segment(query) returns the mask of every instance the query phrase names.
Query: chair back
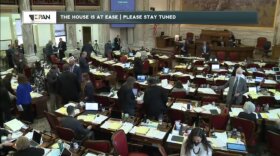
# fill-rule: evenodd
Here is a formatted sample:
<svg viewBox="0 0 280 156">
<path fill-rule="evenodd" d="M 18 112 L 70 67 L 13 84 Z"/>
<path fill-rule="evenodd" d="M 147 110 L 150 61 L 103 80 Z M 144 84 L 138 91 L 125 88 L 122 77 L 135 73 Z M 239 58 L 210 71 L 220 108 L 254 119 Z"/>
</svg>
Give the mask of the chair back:
<svg viewBox="0 0 280 156">
<path fill-rule="evenodd" d="M 225 52 L 223 51 L 218 51 L 217 54 L 217 59 L 220 61 L 224 61 L 225 59 Z"/>
<path fill-rule="evenodd" d="M 197 87 L 199 87 L 203 84 L 206 84 L 206 79 L 204 78 L 195 77 L 192 81 Z"/>
<path fill-rule="evenodd" d="M 68 128 L 60 127 L 61 126 L 56 126 L 56 130 L 58 137 L 66 141 L 72 142 L 71 141 L 75 138 L 75 134 L 74 131 Z"/>
<path fill-rule="evenodd" d="M 261 49 L 263 49 L 265 42 L 266 44 L 267 38 L 263 37 L 259 37 L 258 39 L 257 37 L 257 43 L 256 48 Z"/>
<path fill-rule="evenodd" d="M 143 63 L 143 67 L 142 72 L 144 74 L 149 74 L 149 66 L 150 68 L 149 60 L 145 60 Z"/>
<path fill-rule="evenodd" d="M 124 69 L 120 66 L 115 66 L 114 68 L 116 72 L 117 78 L 117 79 L 121 81 L 125 81 L 129 75 L 128 76 L 128 72 L 127 74 Z"/>
<path fill-rule="evenodd" d="M 106 153 L 110 153 L 111 151 L 111 145 L 110 141 L 106 140 L 86 140 L 83 144 L 84 147 L 95 150 L 100 151 Z"/>
<path fill-rule="evenodd" d="M 238 57 L 239 57 L 237 52 L 231 52 L 230 51 L 229 56 L 231 60 L 232 61 L 236 61 L 234 62 L 238 61 Z"/>
<path fill-rule="evenodd" d="M 256 126 L 254 121 L 246 120 L 248 119 L 236 118 L 231 118 L 232 123 L 232 127 L 235 128 L 240 131 L 244 133 L 245 137 L 246 143 L 248 146 L 252 146 L 255 145 L 255 138 L 254 138 Z"/>
<path fill-rule="evenodd" d="M 182 82 L 183 84 L 187 83 L 190 79 L 190 77 L 188 76 L 175 76 L 174 79 L 175 79 Z"/>
<path fill-rule="evenodd" d="M 174 125 L 175 121 L 180 120 L 182 122 L 186 121 L 185 120 L 185 112 L 179 110 L 173 109 L 169 109 L 168 111 L 168 115 L 171 122 L 172 123 L 173 123 Z"/>
<path fill-rule="evenodd" d="M 226 84 L 227 82 L 227 80 L 216 80 L 215 83 L 217 86 L 221 86 Z"/>
<path fill-rule="evenodd" d="M 212 115 L 210 121 L 210 126 L 211 130 L 213 128 L 219 130 L 226 130 L 229 117 L 228 115 Z"/>
<path fill-rule="evenodd" d="M 242 156 L 242 154 L 235 153 L 228 151 L 230 152 L 222 151 L 215 151 L 213 154 L 213 156 Z"/>
<path fill-rule="evenodd" d="M 177 99 L 178 98 L 182 99 L 186 98 L 186 92 L 182 91 L 177 91 L 179 92 L 171 92 L 170 96 L 173 98 Z"/>
<path fill-rule="evenodd" d="M 117 131 L 112 135 L 111 140 L 115 151 L 117 155 L 126 156 L 128 155 L 128 147 L 127 142 L 126 135 L 123 130 L 119 130 Z"/>
<path fill-rule="evenodd" d="M 272 154 L 276 156 L 280 156 L 280 151 L 279 153 L 280 147 L 279 141 L 280 139 L 280 134 L 274 133 L 276 132 L 269 131 L 268 130 L 266 134 L 267 140 L 267 145 L 270 152 Z"/>
<path fill-rule="evenodd" d="M 261 96 L 257 98 L 257 105 L 259 106 L 263 106 L 261 105 L 267 104 L 271 107 L 272 105 L 272 107 L 277 103 L 274 96 Z"/>
<path fill-rule="evenodd" d="M 58 118 L 53 114 L 49 112 L 45 111 L 44 110 L 44 114 L 47 119 L 50 126 L 52 132 L 56 132 L 56 126 L 60 126 L 60 123 Z"/>
<path fill-rule="evenodd" d="M 58 58 L 54 55 L 51 55 L 50 57 L 51 63 L 55 64 L 59 63 L 59 62 Z"/>
</svg>

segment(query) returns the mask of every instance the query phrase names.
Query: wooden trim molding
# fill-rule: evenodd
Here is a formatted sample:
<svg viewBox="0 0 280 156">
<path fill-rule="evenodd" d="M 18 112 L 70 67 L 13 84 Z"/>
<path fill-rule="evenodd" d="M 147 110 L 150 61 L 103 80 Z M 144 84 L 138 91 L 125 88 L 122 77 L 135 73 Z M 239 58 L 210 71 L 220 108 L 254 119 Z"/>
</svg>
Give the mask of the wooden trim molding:
<svg viewBox="0 0 280 156">
<path fill-rule="evenodd" d="M 65 8 L 67 7 L 60 5 L 31 5 L 32 12 L 33 11 L 37 10 L 41 10 L 56 11 L 65 11 Z"/>
<path fill-rule="evenodd" d="M 0 7 L 1 13 L 19 13 L 18 10 L 19 10 L 19 6 L 17 5 L 5 5 L 1 4 Z"/>
<path fill-rule="evenodd" d="M 75 10 L 78 11 L 100 11 L 101 10 L 101 6 L 75 6 Z"/>
</svg>

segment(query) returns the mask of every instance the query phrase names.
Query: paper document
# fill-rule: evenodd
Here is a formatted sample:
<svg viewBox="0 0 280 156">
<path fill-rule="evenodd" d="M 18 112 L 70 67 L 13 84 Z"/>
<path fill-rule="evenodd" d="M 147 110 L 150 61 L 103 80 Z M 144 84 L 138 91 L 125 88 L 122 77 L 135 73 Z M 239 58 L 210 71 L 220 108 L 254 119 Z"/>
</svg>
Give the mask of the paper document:
<svg viewBox="0 0 280 156">
<path fill-rule="evenodd" d="M 22 122 L 16 119 L 14 119 L 12 120 L 5 123 L 4 122 L 4 126 L 5 128 L 10 130 L 14 132 L 19 130 L 23 127 L 25 126 Z"/>
</svg>

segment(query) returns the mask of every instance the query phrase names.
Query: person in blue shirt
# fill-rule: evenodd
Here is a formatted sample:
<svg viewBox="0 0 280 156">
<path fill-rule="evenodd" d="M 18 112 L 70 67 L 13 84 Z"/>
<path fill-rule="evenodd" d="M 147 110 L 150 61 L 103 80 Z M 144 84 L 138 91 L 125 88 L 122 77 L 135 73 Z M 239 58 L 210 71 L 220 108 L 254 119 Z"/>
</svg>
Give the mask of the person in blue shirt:
<svg viewBox="0 0 280 156">
<path fill-rule="evenodd" d="M 32 90 L 32 88 L 30 84 L 27 80 L 27 79 L 24 74 L 19 74 L 18 77 L 18 86 L 16 90 L 16 95 L 17 99 L 16 102 L 18 110 L 21 111 L 21 118 L 26 121 L 33 123 L 33 114 L 31 111 L 31 96 L 30 94 Z"/>
</svg>

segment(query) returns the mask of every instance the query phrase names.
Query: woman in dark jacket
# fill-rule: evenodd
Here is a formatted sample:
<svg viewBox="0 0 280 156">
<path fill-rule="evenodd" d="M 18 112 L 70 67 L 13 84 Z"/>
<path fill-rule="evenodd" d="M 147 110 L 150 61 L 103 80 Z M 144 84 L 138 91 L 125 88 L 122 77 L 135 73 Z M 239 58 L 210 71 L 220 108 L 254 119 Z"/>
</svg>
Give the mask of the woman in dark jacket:
<svg viewBox="0 0 280 156">
<path fill-rule="evenodd" d="M 57 94 L 56 85 L 57 80 L 59 75 L 60 75 L 59 69 L 58 69 L 57 65 L 52 65 L 51 69 L 50 70 L 47 75 L 47 89 L 50 97 L 50 101 L 48 106 L 48 110 L 51 112 L 55 111 L 59 106 L 58 107 L 59 98 Z"/>
<path fill-rule="evenodd" d="M 141 59 L 141 55 L 138 51 L 138 53 L 136 53 L 134 61 L 134 72 L 136 79 L 138 75 L 142 75 L 143 65 L 143 61 Z"/>
<path fill-rule="evenodd" d="M 38 61 L 35 62 L 35 67 L 32 72 L 32 82 L 33 82 L 35 87 L 34 90 L 38 92 L 41 92 L 45 90 L 45 77 L 44 68 L 42 67 L 40 62 Z"/>
<path fill-rule="evenodd" d="M 118 100 L 122 107 L 122 111 L 125 113 L 127 113 L 131 116 L 133 116 L 135 115 L 135 111 L 136 103 L 135 96 L 132 90 L 135 82 L 136 81 L 135 78 L 131 77 L 128 77 L 125 83 L 123 84 L 118 92 Z"/>
</svg>

